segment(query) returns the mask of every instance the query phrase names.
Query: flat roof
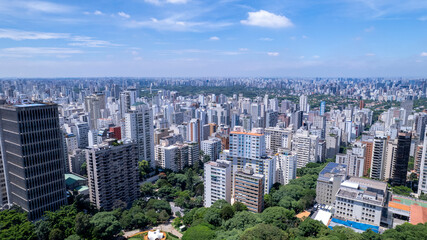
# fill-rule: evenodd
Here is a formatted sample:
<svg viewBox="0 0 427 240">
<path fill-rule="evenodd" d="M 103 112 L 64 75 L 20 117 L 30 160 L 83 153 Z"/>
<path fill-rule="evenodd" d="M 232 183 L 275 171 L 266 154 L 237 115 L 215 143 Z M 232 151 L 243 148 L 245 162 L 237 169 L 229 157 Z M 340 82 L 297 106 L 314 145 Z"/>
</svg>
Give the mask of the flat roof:
<svg viewBox="0 0 427 240">
<path fill-rule="evenodd" d="M 410 223 L 416 225 L 420 223 L 424 224 L 425 223 L 427 222 L 427 208 L 417 205 L 416 206 L 415 204 L 410 206 Z"/>
<path fill-rule="evenodd" d="M 296 215 L 296 217 L 303 220 L 308 217 L 309 217 L 310 213 L 311 212 L 305 211 L 303 212 L 302 212 Z"/>
<path fill-rule="evenodd" d="M 396 195 L 393 194 L 391 199 L 390 203 L 395 203 L 408 206 L 415 205 L 413 204 L 418 205 L 422 207 L 427 208 L 427 201 L 425 201 L 417 199 L 404 196 Z"/>
</svg>

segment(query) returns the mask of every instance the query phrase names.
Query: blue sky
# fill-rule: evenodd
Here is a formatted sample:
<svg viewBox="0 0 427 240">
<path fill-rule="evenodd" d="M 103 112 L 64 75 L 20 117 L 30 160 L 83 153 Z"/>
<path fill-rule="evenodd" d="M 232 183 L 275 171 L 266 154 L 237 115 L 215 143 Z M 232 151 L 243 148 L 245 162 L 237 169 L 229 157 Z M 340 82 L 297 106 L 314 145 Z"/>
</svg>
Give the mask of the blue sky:
<svg viewBox="0 0 427 240">
<path fill-rule="evenodd" d="M 427 77 L 427 0 L 284 0 L 254 1 L 232 0 L 82 0 L 44 1 L 0 0 L 0 77 L 77 77 L 81 76 L 182 77 L 226 76 L 235 77 L 312 77 L 316 76 L 331 77 Z"/>
</svg>

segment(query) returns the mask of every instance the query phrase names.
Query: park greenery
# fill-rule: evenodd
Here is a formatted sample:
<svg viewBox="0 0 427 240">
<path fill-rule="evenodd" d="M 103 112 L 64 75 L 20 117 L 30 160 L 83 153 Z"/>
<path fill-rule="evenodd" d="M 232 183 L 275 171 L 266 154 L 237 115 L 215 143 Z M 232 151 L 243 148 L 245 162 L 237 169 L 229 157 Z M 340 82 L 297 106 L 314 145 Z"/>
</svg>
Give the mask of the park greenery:
<svg viewBox="0 0 427 240">
<path fill-rule="evenodd" d="M 275 184 L 268 195 L 264 195 L 265 209 L 262 213 L 255 213 L 249 212 L 246 206 L 237 202 L 232 205 L 224 200 L 217 201 L 209 208 L 203 207 L 203 184 L 201 177 L 203 173 L 202 164 L 198 164 L 176 173 L 168 170 L 163 171 L 155 183 L 145 183 L 140 186 L 141 197 L 126 209 L 126 204 L 118 202 L 113 210 L 109 211 L 99 210 L 81 196 L 75 197 L 72 204 L 63 207 L 59 210 L 54 212 L 46 212 L 43 218 L 35 222 L 28 221 L 26 215 L 21 209 L 16 207 L 0 212 L 0 239 L 32 239 L 51 240 L 62 239 L 73 240 L 120 239 L 124 231 L 139 229 L 147 229 L 170 220 L 173 214 L 170 202 L 182 208 L 185 214 L 176 213 L 171 225 L 177 229 L 184 225 L 182 240 L 243 240 L 306 239 L 350 239 L 363 240 L 400 239 L 427 239 L 427 224 L 412 225 L 405 224 L 386 231 L 382 235 L 369 231 L 362 233 L 357 233 L 350 229 L 342 227 L 335 227 L 333 231 L 321 223 L 310 218 L 304 219 L 296 218 L 297 214 L 314 206 L 316 182 L 319 173 L 327 163 L 310 163 L 297 171 L 298 178 L 285 185 Z M 168 239 L 177 239 L 171 235 Z M 397 188 L 393 191 L 406 190 Z"/>
</svg>

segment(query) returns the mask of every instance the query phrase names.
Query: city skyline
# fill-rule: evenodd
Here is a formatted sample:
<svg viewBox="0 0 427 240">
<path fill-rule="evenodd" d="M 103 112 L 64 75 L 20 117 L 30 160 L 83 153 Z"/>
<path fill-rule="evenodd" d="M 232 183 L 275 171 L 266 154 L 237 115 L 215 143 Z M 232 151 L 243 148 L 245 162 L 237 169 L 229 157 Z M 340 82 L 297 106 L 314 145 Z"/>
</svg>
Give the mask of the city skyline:
<svg viewBox="0 0 427 240">
<path fill-rule="evenodd" d="M 318 2 L 309 0 L 299 1 L 277 1 L 259 2 L 231 0 L 217 1 L 173 0 L 136 0 L 114 2 L 93 1 L 89 2 L 83 1 L 64 2 L 60 1 L 0 1 L 0 77 L 173 77 L 201 77 L 205 76 L 220 77 L 317 77 L 423 77 L 427 75 L 427 48 L 424 44 L 427 34 L 423 29 L 427 23 L 427 3 L 419 0 L 368 1 L 356 0 L 340 1 L 334 0 Z"/>
</svg>

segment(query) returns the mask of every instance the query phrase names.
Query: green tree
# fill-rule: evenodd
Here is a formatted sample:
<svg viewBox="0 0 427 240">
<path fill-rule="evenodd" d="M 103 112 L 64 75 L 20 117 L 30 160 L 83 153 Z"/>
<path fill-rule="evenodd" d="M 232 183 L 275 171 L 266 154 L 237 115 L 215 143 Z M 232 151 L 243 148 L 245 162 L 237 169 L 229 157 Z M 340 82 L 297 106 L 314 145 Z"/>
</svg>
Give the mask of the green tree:
<svg viewBox="0 0 427 240">
<path fill-rule="evenodd" d="M 58 229 L 62 232 L 64 237 L 67 237 L 75 233 L 74 225 L 75 223 L 75 219 L 77 214 L 77 210 L 74 203 L 71 205 L 61 207 L 59 210 L 53 212 L 49 211 L 45 212 L 44 217 L 44 221 L 48 223 L 49 227 L 50 230 L 54 229 Z"/>
<path fill-rule="evenodd" d="M 150 166 L 148 162 L 149 161 L 143 160 L 138 162 L 138 167 L 140 179 L 145 179 L 150 171 Z"/>
<path fill-rule="evenodd" d="M 368 229 L 368 230 L 362 233 L 361 236 L 363 240 L 381 240 L 381 238 L 380 234 L 374 232 L 370 229 Z"/>
<path fill-rule="evenodd" d="M 64 238 L 64 233 L 59 229 L 56 228 L 52 230 L 49 234 L 49 240 L 63 240 Z"/>
<path fill-rule="evenodd" d="M 215 233 L 213 230 L 206 226 L 202 225 L 198 225 L 198 226 L 191 227 L 186 231 L 185 232 L 182 238 L 182 240 L 205 240 L 214 239 L 215 237 Z"/>
<path fill-rule="evenodd" d="M 150 199 L 147 203 L 147 205 L 145 209 L 148 210 L 153 209 L 159 212 L 163 210 L 164 210 L 170 215 L 172 214 L 171 209 L 169 202 L 168 202 L 164 200 Z"/>
<path fill-rule="evenodd" d="M 222 222 L 221 215 L 221 210 L 214 208 L 208 208 L 206 211 L 205 215 L 204 215 L 203 219 L 210 224 L 217 227 L 221 226 Z"/>
<path fill-rule="evenodd" d="M 243 211 L 247 211 L 248 209 L 246 205 L 240 202 L 234 202 L 232 206 L 234 211 L 237 212 Z"/>
<path fill-rule="evenodd" d="M 223 220 L 227 220 L 232 218 L 234 216 L 234 212 L 232 207 L 230 206 L 232 205 L 227 205 L 220 210 L 221 217 Z"/>
<path fill-rule="evenodd" d="M 33 224 L 27 220 L 27 214 L 17 210 L 13 209 L 9 210 L 0 211 L 0 239 L 24 239 L 33 240 L 37 239 L 35 232 L 35 228 Z"/>
<path fill-rule="evenodd" d="M 411 196 L 409 195 L 413 192 L 412 189 L 409 188 L 405 186 L 393 186 L 392 189 L 393 193 L 395 194 L 407 196 Z"/>
<path fill-rule="evenodd" d="M 96 214 L 95 214 L 90 221 L 90 223 L 94 226 L 93 229 L 93 236 L 102 239 L 110 239 L 121 231 L 120 223 L 119 222 L 112 212 L 101 212 Z"/>
<path fill-rule="evenodd" d="M 241 211 L 243 212 L 238 212 L 234 215 L 235 216 L 224 223 L 224 228 L 228 230 L 234 229 L 238 229 L 243 230 L 256 225 L 256 224 L 260 222 L 260 220 L 256 214 L 251 213 L 247 211 Z"/>
<path fill-rule="evenodd" d="M 81 212 L 77 214 L 75 220 L 75 226 L 74 224 L 76 234 L 82 237 L 83 238 L 90 238 L 92 230 L 92 226 L 90 222 L 90 218 L 91 219 L 89 215 L 82 212 Z"/>
<path fill-rule="evenodd" d="M 64 240 L 83 240 L 83 238 L 82 238 L 78 235 L 75 234 L 71 235 Z"/>
<path fill-rule="evenodd" d="M 87 163 L 85 162 L 84 161 L 80 167 L 81 174 L 84 176 L 87 176 Z"/>
<path fill-rule="evenodd" d="M 324 229 L 327 228 L 319 221 L 317 221 L 310 218 L 307 218 L 306 220 L 301 223 L 298 227 L 299 232 L 300 236 L 307 237 L 317 237 L 320 232 Z"/>
<path fill-rule="evenodd" d="M 288 238 L 286 232 L 277 227 L 267 224 L 259 224 L 254 227 L 245 230 L 239 239 L 244 240 L 287 240 Z"/>
<path fill-rule="evenodd" d="M 286 209 L 282 207 L 272 207 L 265 209 L 261 214 L 261 219 L 264 223 L 273 225 L 274 226 L 278 227 L 283 230 L 286 230 L 290 227 L 295 227 L 298 222 L 297 218 L 295 216 L 295 212 L 291 210 Z"/>
<path fill-rule="evenodd" d="M 169 220 L 170 216 L 165 210 L 163 210 L 159 213 L 158 220 L 161 222 L 165 222 Z"/>
</svg>

